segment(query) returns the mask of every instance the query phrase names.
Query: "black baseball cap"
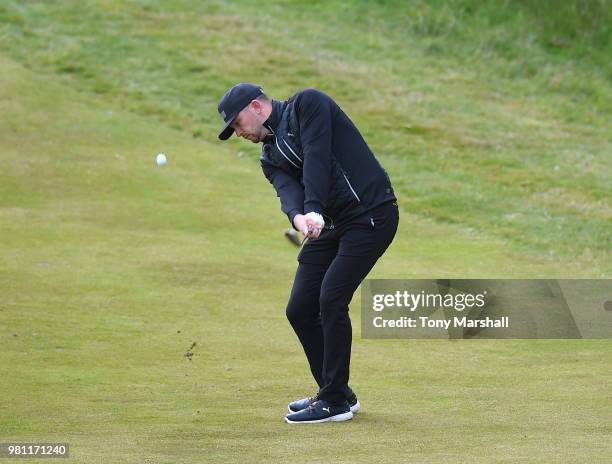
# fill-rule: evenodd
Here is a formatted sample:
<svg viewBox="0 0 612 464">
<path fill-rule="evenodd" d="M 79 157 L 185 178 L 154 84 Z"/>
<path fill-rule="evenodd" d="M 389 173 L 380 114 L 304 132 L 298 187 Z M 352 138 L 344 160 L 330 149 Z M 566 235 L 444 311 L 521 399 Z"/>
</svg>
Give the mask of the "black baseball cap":
<svg viewBox="0 0 612 464">
<path fill-rule="evenodd" d="M 248 106 L 250 102 L 264 93 L 260 86 L 250 83 L 239 83 L 228 90 L 222 98 L 218 106 L 218 111 L 225 124 L 219 135 L 219 139 L 226 140 L 233 134 L 234 129 L 230 126 L 242 110 Z"/>
</svg>

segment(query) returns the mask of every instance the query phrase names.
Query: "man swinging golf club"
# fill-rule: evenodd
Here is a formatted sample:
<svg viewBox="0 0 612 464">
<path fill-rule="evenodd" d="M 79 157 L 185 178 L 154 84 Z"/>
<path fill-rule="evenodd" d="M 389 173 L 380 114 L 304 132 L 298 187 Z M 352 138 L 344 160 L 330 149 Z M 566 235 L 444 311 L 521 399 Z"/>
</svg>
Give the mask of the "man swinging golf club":
<svg viewBox="0 0 612 464">
<path fill-rule="evenodd" d="M 283 101 L 269 99 L 259 85 L 240 83 L 228 90 L 219 103 L 218 110 L 224 122 L 219 138 L 226 141 L 235 131 L 237 136 L 263 145 L 260 159 L 263 172 L 280 197 L 281 208 L 294 228 L 307 237 L 298 257 L 298 266 L 286 314 L 303 347 L 318 388 L 316 395 L 289 403 L 288 423 L 313 423 L 350 420 L 361 405 L 348 383 L 352 336 L 349 305 L 354 292 L 392 241 L 398 228 L 399 212 L 390 179 L 353 123 L 332 98 L 317 89 L 306 89 Z"/>
</svg>

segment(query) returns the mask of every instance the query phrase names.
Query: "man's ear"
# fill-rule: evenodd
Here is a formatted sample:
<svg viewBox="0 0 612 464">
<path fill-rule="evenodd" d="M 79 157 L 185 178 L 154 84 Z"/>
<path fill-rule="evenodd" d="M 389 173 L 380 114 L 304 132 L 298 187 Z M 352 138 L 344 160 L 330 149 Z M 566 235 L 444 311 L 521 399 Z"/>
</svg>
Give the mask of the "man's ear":
<svg viewBox="0 0 612 464">
<path fill-rule="evenodd" d="M 260 101 L 256 100 L 252 100 L 250 104 L 251 107 L 257 115 L 261 114 L 263 107 Z"/>
</svg>

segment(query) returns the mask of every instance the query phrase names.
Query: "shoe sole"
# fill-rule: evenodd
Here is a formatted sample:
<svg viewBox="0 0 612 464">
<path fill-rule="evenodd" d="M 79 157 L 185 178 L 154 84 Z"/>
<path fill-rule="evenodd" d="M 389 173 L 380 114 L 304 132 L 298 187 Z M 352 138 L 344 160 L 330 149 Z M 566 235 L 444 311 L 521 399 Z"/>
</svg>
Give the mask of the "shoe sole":
<svg viewBox="0 0 612 464">
<path fill-rule="evenodd" d="M 360 409 L 360 403 L 358 399 L 356 403 L 356 404 L 350 407 L 350 411 L 354 414 L 358 412 Z M 289 414 L 291 414 L 301 411 L 299 410 L 295 410 L 297 411 L 292 410 L 288 405 L 288 407 L 287 409 Z"/>
<path fill-rule="evenodd" d="M 353 414 L 350 410 L 349 412 L 340 414 L 323 419 L 318 420 L 304 421 L 293 421 L 286 417 L 284 418 L 287 423 L 292 424 L 310 424 L 330 422 L 337 422 L 350 420 L 353 418 Z"/>
</svg>

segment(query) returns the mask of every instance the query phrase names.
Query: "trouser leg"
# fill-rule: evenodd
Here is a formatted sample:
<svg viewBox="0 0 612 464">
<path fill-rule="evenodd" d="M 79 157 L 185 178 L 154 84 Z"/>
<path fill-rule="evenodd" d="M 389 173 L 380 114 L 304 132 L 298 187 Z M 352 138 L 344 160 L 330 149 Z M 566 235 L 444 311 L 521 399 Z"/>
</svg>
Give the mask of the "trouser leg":
<svg viewBox="0 0 612 464">
<path fill-rule="evenodd" d="M 319 394 L 321 398 L 334 403 L 339 403 L 345 400 L 351 392 L 348 386 L 352 339 L 352 327 L 349 315 L 349 304 L 355 291 L 363 279 L 374 266 L 376 259 L 338 256 L 333 262 L 328 270 L 322 284 L 320 301 L 322 333 L 324 341 L 323 363 L 322 370 L 323 384 Z"/>
<path fill-rule="evenodd" d="M 323 385 L 323 378 L 322 374 L 323 368 L 324 340 L 320 313 L 319 298 L 322 281 L 329 264 L 300 263 L 297 270 L 290 298 L 286 310 L 287 317 L 299 340 L 302 345 L 308 361 L 312 374 L 320 389 Z"/>
<path fill-rule="evenodd" d="M 323 279 L 329 267 L 329 264 L 316 264 L 303 262 L 299 264 L 286 311 L 286 315 L 304 349 L 312 374 L 320 389 L 324 386 L 323 374 L 324 354 L 324 338 L 319 301 Z M 343 390 L 347 399 L 353 393 L 348 385 Z"/>
</svg>

